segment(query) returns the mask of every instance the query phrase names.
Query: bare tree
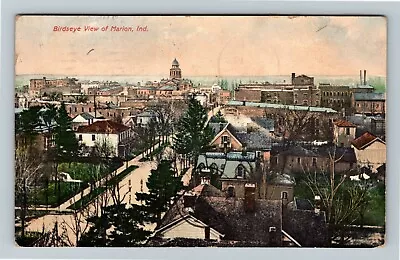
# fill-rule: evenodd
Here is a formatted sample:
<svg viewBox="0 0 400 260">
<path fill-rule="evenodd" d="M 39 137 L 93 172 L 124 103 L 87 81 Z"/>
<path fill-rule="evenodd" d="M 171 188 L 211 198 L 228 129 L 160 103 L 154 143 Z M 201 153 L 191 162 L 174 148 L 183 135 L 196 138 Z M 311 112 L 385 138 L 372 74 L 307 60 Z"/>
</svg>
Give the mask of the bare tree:
<svg viewBox="0 0 400 260">
<path fill-rule="evenodd" d="M 16 204 L 21 206 L 20 217 L 21 221 L 22 231 L 21 235 L 23 239 L 25 236 L 25 221 L 28 208 L 30 204 L 30 198 L 41 176 L 41 170 L 43 166 L 43 159 L 40 155 L 40 153 L 36 152 L 35 153 L 36 149 L 25 144 L 17 142 L 16 146 L 15 155 L 15 192 Z"/>
<path fill-rule="evenodd" d="M 157 120 L 157 131 L 160 137 L 161 141 L 161 143 L 164 143 L 172 131 L 172 125 L 174 121 L 174 114 L 172 108 L 172 103 L 170 102 L 165 102 L 163 103 L 159 103 L 152 108 L 156 116 Z"/>
<path fill-rule="evenodd" d="M 345 154 L 336 154 L 337 151 L 335 146 L 329 153 L 329 169 L 320 169 L 320 171 L 306 172 L 306 184 L 312 192 L 315 197 L 320 199 L 321 209 L 325 211 L 328 227 L 330 243 L 338 237 L 342 238 L 340 243 L 344 243 L 344 226 L 354 223 L 360 216 L 358 213 L 364 206 L 367 202 L 367 196 L 368 186 L 364 183 L 357 183 L 349 180 L 349 176 L 344 173 L 337 173 L 335 166 L 342 158 Z"/>
</svg>

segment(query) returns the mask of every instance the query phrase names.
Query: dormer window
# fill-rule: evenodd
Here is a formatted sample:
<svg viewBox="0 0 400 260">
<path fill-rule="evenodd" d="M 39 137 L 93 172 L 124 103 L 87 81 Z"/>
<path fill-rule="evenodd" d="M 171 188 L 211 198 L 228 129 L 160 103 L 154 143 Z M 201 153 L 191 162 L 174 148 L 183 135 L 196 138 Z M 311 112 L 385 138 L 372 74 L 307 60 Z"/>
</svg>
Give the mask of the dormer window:
<svg viewBox="0 0 400 260">
<path fill-rule="evenodd" d="M 245 173 L 245 169 L 243 165 L 239 165 L 237 168 L 237 175 L 235 175 L 239 178 L 244 178 Z"/>
</svg>

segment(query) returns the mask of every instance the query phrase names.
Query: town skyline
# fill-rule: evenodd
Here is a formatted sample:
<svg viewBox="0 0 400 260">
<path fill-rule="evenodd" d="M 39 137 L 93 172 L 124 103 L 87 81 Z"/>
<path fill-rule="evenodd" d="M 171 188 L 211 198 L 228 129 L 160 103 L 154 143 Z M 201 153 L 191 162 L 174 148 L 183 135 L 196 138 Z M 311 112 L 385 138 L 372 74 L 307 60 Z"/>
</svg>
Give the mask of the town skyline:
<svg viewBox="0 0 400 260">
<path fill-rule="evenodd" d="M 342 76 L 356 75 L 360 69 L 366 69 L 372 76 L 386 76 L 386 18 L 377 17 L 271 16 L 260 17 L 244 16 L 217 17 L 197 16 L 188 17 L 178 16 L 107 17 L 103 16 L 23 16 L 16 19 L 16 74 L 61 75 L 133 75 L 138 76 L 161 75 L 174 57 L 178 59 L 184 72 L 184 76 L 247 76 L 288 75 L 293 72 L 311 75 Z M 120 26 L 131 25 L 142 25 L 148 28 L 148 32 L 52 32 L 53 26 L 91 26 L 100 28 L 113 24 Z"/>
</svg>

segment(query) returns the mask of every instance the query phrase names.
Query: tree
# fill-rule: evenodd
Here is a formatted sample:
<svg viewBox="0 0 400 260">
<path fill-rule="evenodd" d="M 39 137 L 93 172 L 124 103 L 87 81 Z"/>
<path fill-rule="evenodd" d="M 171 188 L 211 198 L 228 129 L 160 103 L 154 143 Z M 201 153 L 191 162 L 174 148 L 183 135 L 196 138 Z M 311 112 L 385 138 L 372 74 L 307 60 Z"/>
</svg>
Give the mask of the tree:
<svg viewBox="0 0 400 260">
<path fill-rule="evenodd" d="M 221 112 L 222 111 L 218 111 L 216 115 L 211 117 L 210 122 L 213 123 L 227 123 L 226 119 L 223 116 Z"/>
<path fill-rule="evenodd" d="M 137 200 L 143 202 L 143 211 L 146 212 L 146 220 L 150 222 L 160 224 L 161 218 L 161 214 L 166 211 L 176 197 L 178 192 L 183 186 L 180 176 L 176 176 L 176 172 L 172 168 L 172 161 L 163 160 L 158 165 L 157 169 L 151 171 L 151 173 L 146 183 L 148 189 L 148 193 L 138 192 L 137 191 L 136 196 Z"/>
<path fill-rule="evenodd" d="M 128 247 L 141 245 L 141 243 L 152 233 L 143 229 L 143 222 L 144 216 L 139 207 L 136 206 L 128 207 L 124 203 L 119 205 L 115 205 L 104 207 L 102 216 L 94 216 L 89 218 L 88 220 L 91 224 L 89 231 L 83 235 L 78 243 L 78 246 L 87 247 Z"/>
<path fill-rule="evenodd" d="M 17 143 L 19 145 L 16 147 L 15 156 L 15 203 L 21 207 L 20 215 L 22 231 L 21 236 L 23 239 L 25 236 L 25 221 L 27 213 L 28 208 L 30 204 L 30 198 L 37 183 L 41 176 L 41 170 L 43 166 L 43 161 L 41 157 L 39 152 L 25 144 Z"/>
<path fill-rule="evenodd" d="M 337 174 L 335 168 L 336 163 L 340 161 L 343 155 L 336 155 L 336 147 L 331 150 L 329 156 L 329 169 L 321 169 L 321 172 L 307 173 L 306 180 L 305 182 L 314 195 L 320 198 L 321 209 L 325 211 L 329 234 L 330 243 L 338 237 L 341 237 L 341 241 L 343 244 L 344 236 L 344 227 L 353 223 L 360 217 L 360 210 L 364 209 L 365 205 L 368 201 L 367 190 L 368 192 L 368 185 L 364 182 L 358 183 L 350 180 L 346 174 Z"/>
<path fill-rule="evenodd" d="M 172 108 L 172 104 L 171 102 L 168 102 L 164 103 L 160 103 L 153 107 L 153 110 L 156 116 L 157 120 L 157 131 L 159 135 L 161 138 L 161 142 L 164 143 L 165 139 L 171 134 L 172 130 L 172 126 L 174 119 L 174 114 Z"/>
<path fill-rule="evenodd" d="M 55 129 L 55 136 L 56 154 L 59 159 L 69 159 L 72 157 L 76 156 L 79 150 L 79 144 L 74 132 L 72 130 L 72 120 L 69 116 L 64 104 L 63 102 L 58 111 L 57 115 L 56 120 L 57 125 Z"/>
<path fill-rule="evenodd" d="M 210 143 L 213 137 L 213 133 L 212 129 L 208 126 L 207 121 L 208 119 L 206 110 L 196 99 L 192 98 L 189 101 L 188 108 L 186 112 L 179 120 L 176 126 L 176 135 L 174 138 L 174 149 L 180 154 L 187 156 L 192 159 L 192 165 L 196 165 L 199 154 L 206 151 L 210 148 Z"/>
<path fill-rule="evenodd" d="M 15 119 L 15 129 L 17 137 L 17 141 L 21 141 L 28 144 L 30 148 L 34 143 L 38 134 L 37 128 L 41 126 L 40 118 L 40 114 L 41 106 L 33 106 L 28 109 L 21 112 Z"/>
</svg>

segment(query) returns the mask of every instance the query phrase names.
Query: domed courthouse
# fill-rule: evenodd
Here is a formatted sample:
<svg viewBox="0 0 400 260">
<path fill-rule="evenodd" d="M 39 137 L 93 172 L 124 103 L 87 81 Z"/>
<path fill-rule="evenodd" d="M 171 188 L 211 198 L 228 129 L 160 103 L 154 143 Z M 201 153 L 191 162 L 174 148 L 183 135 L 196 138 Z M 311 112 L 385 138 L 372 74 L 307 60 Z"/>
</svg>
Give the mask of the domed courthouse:
<svg viewBox="0 0 400 260">
<path fill-rule="evenodd" d="M 179 67 L 179 62 L 175 59 L 177 58 L 175 58 L 172 63 L 172 68 L 170 70 L 170 77 L 171 79 L 175 78 L 179 79 L 182 78 L 181 71 L 181 69 Z"/>
</svg>

